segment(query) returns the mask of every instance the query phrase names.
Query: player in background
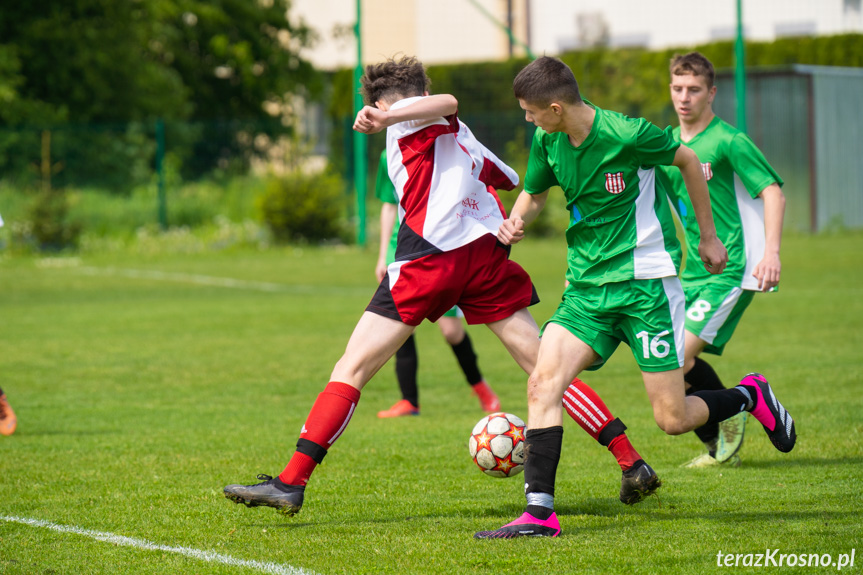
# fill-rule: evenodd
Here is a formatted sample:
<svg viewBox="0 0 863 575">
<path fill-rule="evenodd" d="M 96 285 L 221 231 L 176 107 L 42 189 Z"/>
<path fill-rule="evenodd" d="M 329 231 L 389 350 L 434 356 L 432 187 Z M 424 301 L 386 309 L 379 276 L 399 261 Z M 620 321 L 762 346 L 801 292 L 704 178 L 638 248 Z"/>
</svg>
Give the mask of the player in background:
<svg viewBox="0 0 863 575">
<path fill-rule="evenodd" d="M 749 137 L 715 115 L 711 106 L 716 94 L 713 65 L 698 51 L 673 57 L 670 65 L 671 97 L 680 124 L 673 132 L 675 140 L 683 143 L 698 155 L 707 182 L 718 237 L 728 250 L 728 263 L 722 275 L 711 275 L 695 260 L 688 260 L 681 277 L 686 306 L 684 377 L 688 395 L 702 390 L 716 390 L 725 388 L 710 364 L 701 357 L 702 352 L 721 355 L 743 314 L 757 292 L 769 292 L 778 286 L 781 271 L 780 248 L 785 206 L 781 179 Z M 709 451 L 692 460 L 686 467 L 705 467 L 722 463 L 739 464 L 738 452 L 743 440 L 747 412 L 741 413 L 723 422 L 709 424 L 694 430 Z M 668 178 L 666 189 L 683 226 L 688 253 L 695 253 L 699 240 L 699 231 L 692 206 L 679 170 L 663 168 L 660 177 Z"/>
<path fill-rule="evenodd" d="M 9 436 L 16 430 L 17 422 L 16 416 L 3 391 L 0 388 L 0 435 Z"/>
<path fill-rule="evenodd" d="M 0 389 L 0 435 L 9 436 L 15 432 L 17 424 L 17 418 L 2 389 Z M 2 217 L 0 215 L 0 226 L 1 228 L 4 224 Z"/>
<path fill-rule="evenodd" d="M 722 273 L 727 261 L 727 251 L 716 236 L 706 183 L 696 154 L 647 121 L 600 109 L 581 98 L 572 70 L 557 58 L 542 57 L 528 64 L 516 77 L 512 87 L 527 120 L 536 124 L 523 190 L 497 236 L 502 243 L 511 245 L 523 239 L 525 226 L 533 221 L 545 204 L 552 186 L 562 188 L 571 218 L 567 231 L 569 284 L 553 317 L 544 325 L 537 363 L 528 380 L 528 429 L 526 433 L 525 489 L 527 504 L 523 516 L 497 530 L 477 532 L 476 538 L 508 538 L 524 536 L 558 536 L 561 527 L 554 511 L 554 488 L 563 435 L 561 399 L 569 384 L 582 370 L 600 367 L 622 341 L 628 343 L 639 366 L 657 426 L 673 436 L 725 419 L 745 409 L 763 424 L 773 444 L 783 453 L 792 450 L 796 437 L 793 420 L 777 400 L 764 376 L 750 373 L 733 389 L 698 391 L 686 397 L 684 390 L 684 297 L 678 274 L 681 252 L 666 194 L 656 188 L 654 166 L 673 165 L 681 171 L 701 233 L 697 252 L 709 272 Z"/>
<path fill-rule="evenodd" d="M 462 321 L 463 314 L 456 306 L 444 314 L 436 323 L 445 339 L 451 347 L 468 384 L 479 400 L 481 408 L 489 414 L 500 410 L 500 402 L 497 395 L 484 379 L 478 366 L 476 353 Z M 378 259 L 375 270 L 377 281 L 381 282 L 386 275 L 388 266 L 395 261 L 398 230 L 398 198 L 387 169 L 386 150 L 382 150 L 377 172 L 375 194 L 382 203 L 380 217 L 380 245 Z M 384 418 L 415 415 L 420 413 L 417 382 L 418 360 L 415 338 L 413 333 L 395 354 L 395 371 L 402 398 L 387 410 L 378 412 L 378 418 Z"/>
<path fill-rule="evenodd" d="M 469 324 L 486 323 L 523 370 L 532 372 L 539 352 L 538 327 L 526 307 L 539 301 L 528 274 L 509 258 L 509 249 L 497 241 L 496 234 L 506 215 L 494 189 L 513 189 L 518 183 L 518 175 L 474 138 L 468 127 L 457 118 L 457 100 L 451 95 L 428 96 L 429 81 L 422 64 L 413 57 L 368 66 L 361 84 L 366 106 L 358 113 L 353 129 L 370 134 L 387 128 L 387 153 L 389 173 L 397 189 L 402 216 L 395 259 L 351 335 L 344 354 L 335 365 L 328 384 L 315 401 L 301 431 L 294 454 L 279 477 L 258 476 L 263 482 L 252 485 L 230 485 L 224 488 L 225 497 L 250 507 L 268 506 L 292 516 L 303 506 L 305 488 L 314 470 L 350 422 L 365 383 L 390 359 L 424 318 L 434 321 L 456 304 L 461 308 Z M 635 480 L 621 486 L 639 497 L 649 487 Z M 618 450 L 629 442 L 622 430 L 605 434 L 605 438 L 618 439 Z M 606 432 L 610 422 L 605 422 L 598 433 Z"/>
</svg>

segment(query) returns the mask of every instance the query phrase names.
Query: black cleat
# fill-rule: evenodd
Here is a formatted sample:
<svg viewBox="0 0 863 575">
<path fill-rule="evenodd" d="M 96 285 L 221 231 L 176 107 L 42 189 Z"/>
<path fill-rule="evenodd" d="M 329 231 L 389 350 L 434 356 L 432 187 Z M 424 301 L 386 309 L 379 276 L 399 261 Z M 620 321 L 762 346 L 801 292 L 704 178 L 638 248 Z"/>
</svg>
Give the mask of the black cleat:
<svg viewBox="0 0 863 575">
<path fill-rule="evenodd" d="M 643 460 L 639 460 L 633 467 L 628 470 L 623 472 L 622 476 L 619 500 L 625 504 L 630 505 L 638 503 L 648 496 L 652 495 L 661 487 L 662 483 L 655 471 Z"/>
<path fill-rule="evenodd" d="M 279 513 L 291 516 L 299 512 L 303 504 L 305 487 L 285 484 L 279 479 L 260 473 L 256 478 L 264 482 L 252 485 L 229 485 L 224 488 L 225 497 L 237 503 L 242 503 L 248 507 L 267 506 L 276 508 Z"/>
</svg>

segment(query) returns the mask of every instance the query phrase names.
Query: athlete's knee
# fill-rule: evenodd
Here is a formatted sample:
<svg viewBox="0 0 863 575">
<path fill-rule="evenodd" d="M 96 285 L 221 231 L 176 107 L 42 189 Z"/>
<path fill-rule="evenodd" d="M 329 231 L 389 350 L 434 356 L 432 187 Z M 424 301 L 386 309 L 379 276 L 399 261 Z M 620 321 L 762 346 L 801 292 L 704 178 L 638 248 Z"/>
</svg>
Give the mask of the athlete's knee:
<svg viewBox="0 0 863 575">
<path fill-rule="evenodd" d="M 462 342 L 466 334 L 463 323 L 460 318 L 448 317 L 442 317 L 437 322 L 442 334 L 450 345 L 456 345 Z"/>
<path fill-rule="evenodd" d="M 655 420 L 658 426 L 668 435 L 679 435 L 690 431 L 686 424 L 685 418 L 684 418 L 672 413 L 658 411 L 654 413 Z"/>
<path fill-rule="evenodd" d="M 559 398 L 554 402 L 550 396 L 552 387 L 550 379 L 541 375 L 535 371 L 528 377 L 527 390 L 527 397 L 529 405 L 553 404 L 561 402 Z"/>
<path fill-rule="evenodd" d="M 346 384 L 361 390 L 371 378 L 368 367 L 365 362 L 359 361 L 347 353 L 339 359 L 332 370 L 330 377 L 330 381 L 338 381 Z"/>
</svg>

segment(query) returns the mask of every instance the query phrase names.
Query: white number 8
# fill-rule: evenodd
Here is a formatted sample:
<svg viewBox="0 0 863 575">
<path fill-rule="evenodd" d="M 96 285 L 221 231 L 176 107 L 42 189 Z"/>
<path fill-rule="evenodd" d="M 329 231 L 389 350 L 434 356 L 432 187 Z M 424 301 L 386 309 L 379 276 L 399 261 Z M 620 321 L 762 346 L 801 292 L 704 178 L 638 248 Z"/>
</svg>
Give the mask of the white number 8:
<svg viewBox="0 0 863 575">
<path fill-rule="evenodd" d="M 695 302 L 686 313 L 687 317 L 692 320 L 698 322 L 702 321 L 704 319 L 707 312 L 711 311 L 712 307 L 708 301 L 701 299 Z"/>
</svg>

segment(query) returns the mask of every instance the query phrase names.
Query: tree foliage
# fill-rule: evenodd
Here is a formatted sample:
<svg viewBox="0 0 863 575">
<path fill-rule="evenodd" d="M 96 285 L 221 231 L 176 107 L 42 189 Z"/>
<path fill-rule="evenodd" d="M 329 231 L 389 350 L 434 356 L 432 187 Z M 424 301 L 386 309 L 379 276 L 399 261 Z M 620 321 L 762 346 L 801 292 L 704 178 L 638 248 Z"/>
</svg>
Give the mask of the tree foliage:
<svg viewBox="0 0 863 575">
<path fill-rule="evenodd" d="M 263 103 L 285 104 L 289 95 L 317 90 L 320 85 L 312 66 L 297 54 L 314 39 L 310 30 L 302 24 L 292 24 L 288 19 L 289 0 L 252 1 L 246 0 L 135 0 L 119 2 L 112 0 L 46 0 L 36 3 L 0 3 L 0 72 L 4 72 L 0 92 L 0 98 L 14 96 L 23 101 L 46 103 L 73 122 L 105 122 L 139 120 L 157 117 L 173 119 L 251 118 L 264 117 Z M 3 123 L 14 123 L 23 119 L 1 112 Z"/>
<path fill-rule="evenodd" d="M 0 2 L 0 128 L 23 130 L 87 125 L 89 130 L 122 124 L 124 128 L 83 135 L 74 148 L 89 149 L 95 163 L 111 165 L 122 173 L 128 152 L 110 161 L 113 140 L 124 137 L 127 122 L 141 122 L 149 133 L 156 118 L 178 121 L 221 122 L 216 133 L 206 127 L 175 131 L 173 144 L 187 147 L 186 155 L 203 154 L 210 162 L 194 164 L 200 173 L 225 159 L 239 159 L 242 165 L 257 151 L 248 136 L 263 131 L 271 140 L 290 131 L 291 104 L 293 96 L 315 97 L 322 86 L 313 67 L 299 56 L 299 50 L 313 41 L 313 34 L 305 25 L 288 20 L 289 0 L 43 0 L 39 2 Z M 27 137 L 21 131 L 0 133 L 0 154 L 10 139 Z M 151 136 L 146 147 L 134 152 L 154 153 Z"/>
</svg>

